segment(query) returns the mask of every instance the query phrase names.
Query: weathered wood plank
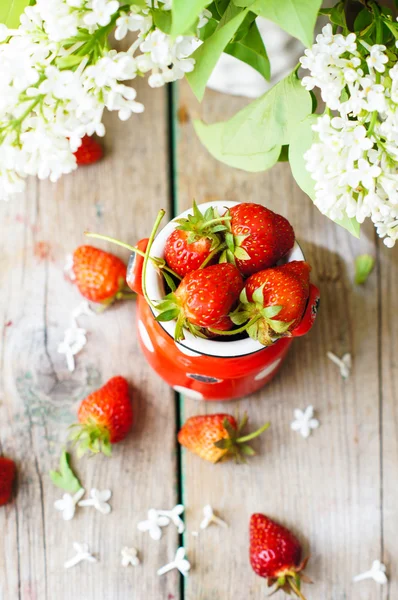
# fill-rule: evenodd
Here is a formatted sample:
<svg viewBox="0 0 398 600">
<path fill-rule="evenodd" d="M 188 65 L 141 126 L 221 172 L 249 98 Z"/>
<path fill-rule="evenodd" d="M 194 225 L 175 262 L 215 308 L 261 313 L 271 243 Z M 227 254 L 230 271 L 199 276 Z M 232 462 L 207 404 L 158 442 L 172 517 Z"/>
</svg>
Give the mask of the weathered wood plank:
<svg viewBox="0 0 398 600">
<path fill-rule="evenodd" d="M 171 559 L 177 546 L 175 529 L 169 527 L 160 543 L 135 529 L 137 522 L 145 518 L 148 507 L 167 508 L 176 504 L 175 413 L 173 394 L 146 364 L 136 337 L 133 302 L 110 308 L 102 316 L 82 317 L 80 324 L 88 329 L 89 343 L 77 358 L 77 369 L 72 375 L 67 371 L 64 357 L 56 352 L 72 312 L 81 301 L 78 291 L 64 279 L 63 268 L 66 254 L 85 241 L 83 232 L 86 228 L 106 233 L 133 243 L 148 233 L 159 208 L 168 204 L 166 95 L 164 90 L 150 90 L 145 82 L 140 82 L 139 93 L 147 112 L 122 124 L 114 114 L 107 119 L 106 158 L 98 165 L 81 169 L 54 185 L 31 180 L 26 196 L 0 205 L 1 238 L 0 267 L 0 329 L 2 333 L 0 349 L 0 450 L 17 460 L 19 472 L 18 494 L 14 503 L 0 512 L 0 599 L 5 600 L 104 599 L 165 600 L 179 597 L 178 574 L 172 573 L 160 579 L 155 570 Z M 111 516 L 106 517 L 91 509 L 81 509 L 72 522 L 66 524 L 52 506 L 62 493 L 49 482 L 48 470 L 56 465 L 68 424 L 75 418 L 76 402 L 116 373 L 126 376 L 132 384 L 136 424 L 128 440 L 114 449 L 114 457 L 82 460 L 77 469 L 85 487 L 110 488 L 113 492 Z M 73 541 L 87 542 L 100 561 L 97 565 L 83 564 L 69 571 L 64 571 L 63 562 L 74 554 Z M 121 565 L 121 547 L 131 544 L 139 549 L 142 560 L 141 567 L 124 569 Z M 36 256 L 39 241 L 49 244 L 48 258 Z M 127 252 L 112 250 L 127 260 Z"/>
<path fill-rule="evenodd" d="M 320 315 L 313 331 L 305 338 L 295 342 L 284 367 L 273 383 L 256 395 L 236 403 L 198 403 L 186 399 L 182 405 L 183 416 L 224 411 L 247 410 L 254 428 L 270 418 L 271 430 L 255 444 L 258 454 L 247 467 L 225 464 L 213 466 L 188 453 L 183 452 L 184 498 L 188 508 L 186 546 L 196 567 L 186 582 L 186 600 L 223 600 L 227 598 L 264 598 L 266 583 L 253 574 L 248 563 L 248 523 L 250 514 L 256 511 L 264 512 L 293 528 L 311 549 L 312 557 L 308 571 L 316 583 L 306 590 L 308 600 L 344 600 L 360 596 L 362 600 L 375 600 L 380 597 L 380 589 L 372 581 L 353 587 L 351 581 L 353 575 L 369 567 L 380 552 L 379 386 L 377 351 L 377 326 L 378 312 L 377 273 L 373 274 L 364 289 L 353 286 L 353 262 L 356 255 L 365 252 L 374 253 L 374 232 L 369 227 L 359 242 L 320 215 L 294 183 L 287 164 L 281 164 L 265 174 L 249 174 L 229 168 L 215 161 L 200 144 L 189 121 L 200 114 L 210 122 L 226 118 L 244 104 L 241 100 L 209 92 L 201 109 L 194 101 L 187 85 L 182 84 L 179 102 L 179 115 L 184 117 L 179 125 L 178 166 L 178 208 L 186 209 L 194 197 L 199 203 L 213 198 L 260 202 L 288 217 L 313 269 L 313 280 L 320 285 L 322 297 Z M 305 408 L 310 403 L 316 408 L 321 426 L 308 441 L 289 429 L 295 407 Z M 195 538 L 189 532 L 197 529 L 202 507 L 209 502 L 231 525 L 227 531 L 213 527 Z M 328 349 L 340 356 L 346 352 L 352 353 L 355 365 L 350 380 L 343 382 L 335 366 L 325 357 Z"/>
<path fill-rule="evenodd" d="M 384 589 L 383 600 L 392 600 L 398 596 L 398 567 L 397 563 L 398 543 L 397 537 L 398 517 L 397 497 L 398 491 L 397 465 L 398 461 L 398 409 L 397 405 L 398 381 L 398 364 L 397 360 L 398 326 L 396 304 L 396 297 L 398 282 L 398 248 L 386 249 L 381 242 L 379 248 L 381 301 L 379 337 L 379 344 L 377 350 L 381 359 L 382 385 L 380 389 L 382 412 L 382 447 L 383 455 L 382 467 L 383 529 L 383 560 L 388 566 L 390 578 L 389 586 Z"/>
</svg>

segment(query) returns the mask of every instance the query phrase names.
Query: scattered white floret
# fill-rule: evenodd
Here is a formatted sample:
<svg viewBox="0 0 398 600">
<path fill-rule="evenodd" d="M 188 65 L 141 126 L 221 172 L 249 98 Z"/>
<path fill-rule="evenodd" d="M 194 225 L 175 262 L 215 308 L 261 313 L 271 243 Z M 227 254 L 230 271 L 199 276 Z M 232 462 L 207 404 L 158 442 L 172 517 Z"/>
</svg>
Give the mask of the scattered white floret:
<svg viewBox="0 0 398 600">
<path fill-rule="evenodd" d="M 81 487 L 73 496 L 69 493 L 65 493 L 61 499 L 55 501 L 54 506 L 57 510 L 62 512 L 62 518 L 66 521 L 72 520 L 75 514 L 76 506 L 81 498 L 84 496 L 85 490 Z"/>
<path fill-rule="evenodd" d="M 69 371 L 72 372 L 75 370 L 75 361 L 74 356 L 76 355 L 83 349 L 87 342 L 86 334 L 86 330 L 75 326 L 69 328 L 65 331 L 64 340 L 59 344 L 58 349 L 58 353 L 66 355 L 67 366 Z"/>
<path fill-rule="evenodd" d="M 294 410 L 294 414 L 295 420 L 291 424 L 291 429 L 300 433 L 304 438 L 308 438 L 311 433 L 311 430 L 318 428 L 320 424 L 318 420 L 314 418 L 314 409 L 312 405 L 309 405 L 305 410 L 297 409 Z"/>
<path fill-rule="evenodd" d="M 127 567 L 130 565 L 134 566 L 138 566 L 140 563 L 140 561 L 138 557 L 138 550 L 132 547 L 123 547 L 121 551 L 122 558 L 121 562 L 122 566 Z"/>
<path fill-rule="evenodd" d="M 174 561 L 173 561 L 159 569 L 156 573 L 160 576 L 172 570 L 177 569 L 183 576 L 187 576 L 191 566 L 189 562 L 185 557 L 186 555 L 184 547 L 180 547 L 177 551 L 175 557 Z"/>
<path fill-rule="evenodd" d="M 216 524 L 222 527 L 226 528 L 228 527 L 227 523 L 220 518 L 215 515 L 212 507 L 208 504 L 203 508 L 203 512 L 204 518 L 200 524 L 200 529 L 206 529 L 212 523 Z"/>
<path fill-rule="evenodd" d="M 65 264 L 63 269 L 66 277 L 71 281 L 75 281 L 76 277 L 73 268 L 74 261 L 73 260 L 73 255 L 71 254 L 67 254 Z"/>
<path fill-rule="evenodd" d="M 92 316 L 96 314 L 91 308 L 87 300 L 84 300 L 73 310 L 72 315 L 72 320 L 76 320 L 82 316 Z"/>
<path fill-rule="evenodd" d="M 112 491 L 108 489 L 101 491 L 93 487 L 90 492 L 90 498 L 79 502 L 79 507 L 93 507 L 97 510 L 103 514 L 108 515 L 111 511 L 111 507 L 108 502 L 112 495 Z"/>
<path fill-rule="evenodd" d="M 163 516 L 159 514 L 157 510 L 153 509 L 148 509 L 148 516 L 147 520 L 138 523 L 137 527 L 140 531 L 144 532 L 148 531 L 151 538 L 155 540 L 160 540 L 162 536 L 162 528 L 169 525 L 170 521 L 169 517 Z"/>
<path fill-rule="evenodd" d="M 354 577 L 352 581 L 357 582 L 362 581 L 368 579 L 372 579 L 376 582 L 382 585 L 387 584 L 388 580 L 386 573 L 386 566 L 378 560 L 375 560 L 372 565 L 371 569 L 368 571 Z"/>
<path fill-rule="evenodd" d="M 182 504 L 178 504 L 171 510 L 158 510 L 158 515 L 164 516 L 169 518 L 174 524 L 177 528 L 179 534 L 183 533 L 185 529 L 185 525 L 183 521 L 180 516 L 184 511 L 184 507 Z"/>
<path fill-rule="evenodd" d="M 92 563 L 96 563 L 97 559 L 89 552 L 89 548 L 88 544 L 84 543 L 78 543 L 74 542 L 73 546 L 77 554 L 72 558 L 64 563 L 64 568 L 68 569 L 78 564 L 83 561 L 91 562 Z"/>
<path fill-rule="evenodd" d="M 347 379 L 350 375 L 351 370 L 352 366 L 352 357 L 350 353 L 344 354 L 341 359 L 333 353 L 329 351 L 327 355 L 330 360 L 339 367 L 341 375 L 343 379 Z"/>
</svg>

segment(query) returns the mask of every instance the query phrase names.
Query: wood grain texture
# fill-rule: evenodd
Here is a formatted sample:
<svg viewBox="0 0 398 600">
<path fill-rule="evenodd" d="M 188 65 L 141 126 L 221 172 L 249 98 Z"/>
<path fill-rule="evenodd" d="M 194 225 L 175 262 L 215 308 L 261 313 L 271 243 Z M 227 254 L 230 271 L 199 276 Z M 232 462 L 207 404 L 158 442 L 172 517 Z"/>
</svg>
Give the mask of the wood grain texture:
<svg viewBox="0 0 398 600">
<path fill-rule="evenodd" d="M 152 541 L 148 535 L 137 531 L 137 522 L 146 518 L 147 508 L 170 508 L 176 504 L 175 409 L 173 393 L 149 369 L 137 343 L 133 302 L 113 307 L 100 316 L 82 317 L 79 323 L 88 330 L 88 345 L 76 358 L 77 367 L 73 375 L 67 371 L 64 356 L 57 353 L 57 347 L 69 322 L 71 312 L 82 300 L 76 288 L 64 279 L 63 268 L 66 254 L 82 243 L 87 243 L 83 235 L 85 229 L 96 230 L 133 243 L 148 234 L 160 206 L 167 207 L 169 195 L 167 156 L 166 94 L 164 90 L 151 90 L 143 80 L 138 87 L 139 96 L 146 106 L 146 112 L 123 124 L 115 114 L 107 118 L 106 157 L 101 163 L 77 171 L 55 185 L 32 180 L 24 197 L 0 205 L 1 236 L 0 241 L 0 333 L 0 451 L 16 460 L 19 474 L 17 495 L 14 503 L 0 510 L 0 600 L 126 600 L 166 600 L 179 597 L 179 579 L 174 572 L 160 579 L 155 571 L 174 556 L 178 540 L 173 526 L 168 528 L 161 542 Z M 113 491 L 111 515 L 107 517 L 90 508 L 80 509 L 73 521 L 65 523 L 52 504 L 64 493 L 52 485 L 48 476 L 49 469 L 56 467 L 68 424 L 74 421 L 76 405 L 86 394 L 116 374 L 124 375 L 131 382 L 136 422 L 133 431 L 126 441 L 115 447 L 113 459 L 98 457 L 81 461 L 76 469 L 85 487 L 109 488 Z M 87 542 L 100 561 L 94 565 L 85 563 L 66 572 L 62 564 L 74 554 L 73 541 Z M 139 548 L 142 565 L 136 568 L 121 566 L 121 548 L 126 545 Z M 45 259 L 37 256 L 39 242 L 48 243 L 49 255 Z M 111 250 L 127 260 L 128 253 Z"/>
<path fill-rule="evenodd" d="M 389 250 L 380 244 L 379 252 L 380 270 L 380 299 L 381 309 L 380 313 L 381 323 L 379 345 L 379 353 L 381 365 L 382 384 L 380 388 L 380 404 L 382 415 L 382 484 L 381 496 L 383 501 L 383 560 L 389 565 L 390 579 L 389 587 L 384 590 L 383 600 L 392 600 L 398 596 L 398 541 L 397 536 L 398 508 L 397 504 L 398 488 L 397 466 L 398 462 L 398 409 L 397 405 L 398 385 L 398 363 L 397 359 L 398 343 L 398 325 L 396 303 L 396 295 L 398 287 L 398 248 Z"/>
<path fill-rule="evenodd" d="M 305 254 L 313 269 L 312 279 L 321 289 L 321 307 L 316 325 L 307 337 L 296 341 L 281 372 L 270 385 L 254 396 L 235 403 L 199 403 L 186 399 L 182 404 L 183 419 L 195 414 L 248 410 L 253 430 L 269 419 L 272 423 L 270 431 L 254 444 L 259 454 L 246 466 L 223 464 L 214 466 L 189 453 L 183 453 L 184 500 L 188 508 L 186 543 L 188 554 L 197 566 L 185 583 L 185 600 L 263 599 L 266 594 L 266 583 L 251 571 L 248 560 L 248 525 L 251 512 L 263 512 L 291 527 L 297 533 L 312 556 L 307 571 L 316 583 L 305 588 L 307 600 L 379 600 L 382 591 L 373 581 L 352 585 L 352 576 L 370 567 L 373 560 L 381 556 L 380 435 L 378 340 L 379 298 L 377 269 L 363 288 L 353 286 L 354 257 L 362 253 L 375 253 L 374 230 L 367 227 L 359 242 L 321 215 L 294 183 L 288 164 L 279 164 L 265 174 L 250 174 L 227 167 L 214 160 L 200 144 L 193 130 L 191 119 L 201 115 L 208 123 L 227 118 L 242 106 L 242 100 L 208 92 L 202 107 L 198 107 L 185 83 L 180 88 L 178 115 L 184 115 L 178 131 L 177 176 L 178 210 L 186 209 L 194 198 L 199 202 L 214 199 L 227 199 L 262 203 L 286 216 L 292 223 Z M 303 407 L 314 404 L 321 426 L 307 441 L 290 429 L 294 408 Z M 230 525 L 229 531 L 212 527 L 194 538 L 190 532 L 198 529 L 201 509 L 208 502 Z M 350 351 L 355 364 L 350 379 L 343 382 L 336 367 L 325 356 L 330 349 L 340 356 Z M 392 536 L 398 525 L 395 506 L 389 524 Z M 395 445 L 391 450 L 391 475 L 397 459 Z"/>
</svg>

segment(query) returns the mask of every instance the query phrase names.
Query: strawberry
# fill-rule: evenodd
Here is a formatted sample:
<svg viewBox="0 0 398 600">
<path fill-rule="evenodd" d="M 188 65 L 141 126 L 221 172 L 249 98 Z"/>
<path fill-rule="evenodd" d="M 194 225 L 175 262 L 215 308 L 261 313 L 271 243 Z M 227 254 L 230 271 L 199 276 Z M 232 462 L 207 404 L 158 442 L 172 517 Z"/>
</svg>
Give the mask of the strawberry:
<svg viewBox="0 0 398 600">
<path fill-rule="evenodd" d="M 249 277 L 240 296 L 240 306 L 229 316 L 237 326 L 248 321 L 247 330 L 248 335 L 266 345 L 270 345 L 276 337 L 287 336 L 299 324 L 305 310 L 309 294 L 309 278 L 310 268 L 309 264 L 303 261 L 294 261 L 285 265 L 264 270 Z"/>
<path fill-rule="evenodd" d="M 88 450 L 94 453 L 102 452 L 107 455 L 111 455 L 111 445 L 122 441 L 127 435 L 133 423 L 133 412 L 129 396 L 128 383 L 123 377 L 117 376 L 110 379 L 104 386 L 87 396 L 81 403 L 78 410 L 78 419 L 80 424 L 72 425 L 72 430 L 70 438 L 78 444 L 78 452 L 81 457 Z"/>
<path fill-rule="evenodd" d="M 187 217 L 175 220 L 178 224 L 176 228 L 170 235 L 166 241 L 165 248 L 165 258 L 167 263 L 172 270 L 182 277 L 199 268 L 206 259 L 209 262 L 216 257 L 217 251 L 221 245 L 221 239 L 219 233 L 227 230 L 224 218 L 219 216 L 215 208 L 210 207 L 204 215 L 200 212 L 194 200 L 193 207 L 193 214 Z"/>
<path fill-rule="evenodd" d="M 230 209 L 229 214 L 231 218 L 230 225 L 230 231 L 225 234 L 226 241 L 228 248 L 221 257 L 221 261 L 235 262 L 243 276 L 247 277 L 257 272 L 273 265 L 293 247 L 295 239 L 293 228 L 286 219 L 261 205 L 252 203 L 242 203 Z"/>
<path fill-rule="evenodd" d="M 117 299 L 128 298 L 133 294 L 124 294 L 124 291 L 128 289 L 126 282 L 126 265 L 117 257 L 111 254 L 91 246 L 85 245 L 77 248 L 73 255 L 73 269 L 76 279 L 76 283 L 81 294 L 89 300 L 98 303 L 109 305 Z"/>
<path fill-rule="evenodd" d="M 178 440 L 180 444 L 209 462 L 216 463 L 222 460 L 227 460 L 234 457 L 238 462 L 242 455 L 252 456 L 254 452 L 252 448 L 245 443 L 258 436 L 270 426 L 268 422 L 256 432 L 244 436 L 240 436 L 240 432 L 247 422 L 247 415 L 245 414 L 239 426 L 234 417 L 228 414 L 211 414 L 213 415 L 194 416 L 189 418 L 182 427 L 178 434 Z"/>
<path fill-rule="evenodd" d="M 300 591 L 301 580 L 312 583 L 302 572 L 308 562 L 308 558 L 301 562 L 302 549 L 299 541 L 289 530 L 262 514 L 257 513 L 251 516 L 250 525 L 250 560 L 252 568 L 257 575 L 268 579 L 268 586 L 276 585 L 275 591 L 282 588 L 287 594 L 293 593 L 302 600 L 306 600 Z"/>
<path fill-rule="evenodd" d="M 76 158 L 77 165 L 86 165 L 94 163 L 101 159 L 103 155 L 103 151 L 102 147 L 95 138 L 86 135 L 82 138 L 80 146 L 74 154 Z"/>
<path fill-rule="evenodd" d="M 233 264 L 224 263 L 209 266 L 205 268 L 196 270 L 185 276 L 174 293 L 168 294 L 165 298 L 156 308 L 161 311 L 157 318 L 158 321 L 168 321 L 177 318 L 175 340 L 184 339 L 183 329 L 185 327 L 195 335 L 201 335 L 200 328 L 213 327 L 221 331 L 230 329 L 234 325 L 228 315 L 232 309 L 237 304 L 243 285 L 243 280 L 237 268 Z"/>
<path fill-rule="evenodd" d="M 10 502 L 12 495 L 13 483 L 15 478 L 16 472 L 16 467 L 14 461 L 8 458 L 4 457 L 0 457 L 0 506 L 5 505 Z"/>
</svg>

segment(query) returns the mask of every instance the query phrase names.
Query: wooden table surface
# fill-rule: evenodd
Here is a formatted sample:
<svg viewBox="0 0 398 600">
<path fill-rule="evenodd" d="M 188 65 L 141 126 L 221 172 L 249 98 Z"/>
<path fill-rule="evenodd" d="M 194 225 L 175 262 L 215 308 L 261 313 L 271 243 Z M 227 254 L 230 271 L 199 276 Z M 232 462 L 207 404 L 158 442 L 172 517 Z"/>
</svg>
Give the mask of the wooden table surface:
<svg viewBox="0 0 398 600">
<path fill-rule="evenodd" d="M 315 583 L 305 588 L 307 600 L 396 600 L 398 595 L 398 445 L 398 412 L 395 402 L 398 384 L 398 321 L 396 306 L 398 249 L 387 250 L 366 226 L 359 242 L 320 214 L 293 181 L 288 164 L 280 164 L 265 174 L 249 174 L 229 168 L 213 160 L 197 140 L 190 120 L 201 114 L 209 123 L 229 116 L 245 101 L 209 91 L 200 107 L 184 82 L 172 96 L 166 89 L 151 90 L 143 80 L 137 88 L 147 110 L 124 124 L 114 115 L 107 117 L 106 158 L 97 165 L 81 169 L 56 184 L 31 180 L 25 196 L 0 205 L 0 452 L 17 460 L 19 475 L 15 502 L 0 510 L 0 600 L 262 600 L 267 594 L 265 581 L 252 573 L 248 560 L 248 523 L 251 512 L 262 511 L 294 529 L 312 555 L 307 571 Z M 147 367 L 137 341 L 133 303 L 118 304 L 99 316 L 81 318 L 88 333 L 88 344 L 77 357 L 75 373 L 68 373 L 64 356 L 56 352 L 72 311 L 82 301 L 76 288 L 63 277 L 64 256 L 84 241 L 83 230 L 95 230 L 133 243 L 148 234 L 159 208 L 167 208 L 170 216 L 187 208 L 195 197 L 198 202 L 220 199 L 260 202 L 288 217 L 313 269 L 313 279 L 322 291 L 321 309 L 315 327 L 307 337 L 296 341 L 279 376 L 257 395 L 232 403 L 203 403 L 179 397 Z M 136 425 L 127 440 L 115 448 L 113 458 L 81 459 L 76 468 L 85 488 L 112 489 L 112 514 L 106 517 L 93 510 L 81 509 L 68 524 L 52 506 L 63 493 L 51 484 L 47 472 L 56 466 L 68 425 L 75 420 L 76 405 L 84 396 L 117 373 L 127 377 L 133 388 Z M 243 467 L 230 463 L 213 466 L 180 449 L 176 443 L 176 429 L 190 414 L 248 410 L 253 428 L 270 419 L 272 429 L 254 444 L 258 455 Z M 179 500 L 185 504 L 186 533 L 180 541 L 174 527 L 168 527 L 159 543 L 136 529 L 149 508 L 172 508 Z M 290 429 L 294 408 L 314 404 L 321 425 L 307 441 Z M 185 545 L 193 571 L 183 582 L 175 571 L 158 578 L 155 570 L 172 559 L 179 544 Z M 351 577 L 369 568 L 375 558 L 387 563 L 391 582 L 382 588 L 372 581 L 354 584 Z M 365 287 L 353 285 L 355 256 L 369 252 L 376 257 L 377 265 Z M 83 564 L 66 571 L 62 564 L 73 554 L 74 541 L 88 542 L 99 564 Z M 212 527 L 196 537 L 203 506 L 209 502 L 230 525 L 229 529 Z M 352 377 L 343 382 L 336 366 L 326 358 L 327 351 L 353 354 Z M 139 567 L 122 568 L 120 553 L 124 545 L 138 547 L 142 561 Z M 127 260 L 128 252 L 115 252 Z"/>
</svg>

